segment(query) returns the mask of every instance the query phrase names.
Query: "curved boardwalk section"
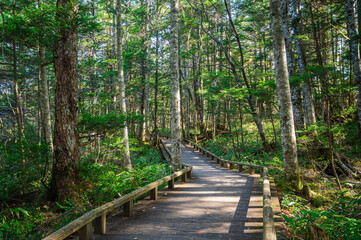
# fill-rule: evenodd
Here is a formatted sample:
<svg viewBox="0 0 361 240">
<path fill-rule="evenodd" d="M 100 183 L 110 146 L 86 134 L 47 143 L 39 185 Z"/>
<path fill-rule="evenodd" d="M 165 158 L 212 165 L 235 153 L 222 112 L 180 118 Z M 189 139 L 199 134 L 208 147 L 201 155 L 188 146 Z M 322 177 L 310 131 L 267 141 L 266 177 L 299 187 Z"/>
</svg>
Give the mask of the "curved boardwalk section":
<svg viewBox="0 0 361 240">
<path fill-rule="evenodd" d="M 224 169 L 212 163 L 202 155 L 183 145 L 182 150 L 182 162 L 193 166 L 193 179 L 187 179 L 187 183 L 177 184 L 175 189 L 160 191 L 158 201 L 142 201 L 135 206 L 134 215 L 129 218 L 117 215 L 109 219 L 107 233 L 97 238 L 104 240 L 127 239 L 150 239 L 155 240 L 172 239 L 176 240 L 183 239 L 253 239 L 263 239 L 262 224 L 262 183 L 258 174 L 252 176 Z M 165 141 L 166 145 L 170 148 L 170 141 Z M 279 205 L 275 212 L 275 217 L 279 212 Z M 278 222 L 275 227 L 280 227 Z"/>
</svg>

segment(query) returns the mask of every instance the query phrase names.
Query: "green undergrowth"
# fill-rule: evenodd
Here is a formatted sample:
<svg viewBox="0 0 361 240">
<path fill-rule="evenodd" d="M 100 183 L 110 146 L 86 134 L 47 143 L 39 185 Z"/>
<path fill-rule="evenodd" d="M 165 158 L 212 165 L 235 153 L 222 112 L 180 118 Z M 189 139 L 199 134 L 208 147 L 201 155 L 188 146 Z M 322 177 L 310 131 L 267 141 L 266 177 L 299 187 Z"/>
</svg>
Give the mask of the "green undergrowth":
<svg viewBox="0 0 361 240">
<path fill-rule="evenodd" d="M 132 191 L 171 173 L 171 169 L 162 158 L 160 152 L 156 149 L 146 144 L 140 145 L 133 139 L 131 153 L 133 166 L 133 170 L 130 172 L 122 168 L 113 161 L 110 160 L 110 153 L 107 157 L 101 156 L 96 152 L 84 153 L 80 163 L 80 172 L 79 195 L 77 201 L 68 201 L 64 204 L 53 203 L 47 200 L 46 189 L 39 184 L 26 194 L 21 195 L 16 199 L 10 195 L 2 200 L 1 204 L 0 221 L 0 239 L 40 239 L 51 232 L 65 225 L 86 212 Z M 116 146 L 109 146 L 110 143 L 104 142 L 107 146 L 103 146 L 104 151 L 111 150 Z M 11 187 L 11 182 L 7 184 Z M 33 180 L 33 184 L 37 182 Z"/>
</svg>

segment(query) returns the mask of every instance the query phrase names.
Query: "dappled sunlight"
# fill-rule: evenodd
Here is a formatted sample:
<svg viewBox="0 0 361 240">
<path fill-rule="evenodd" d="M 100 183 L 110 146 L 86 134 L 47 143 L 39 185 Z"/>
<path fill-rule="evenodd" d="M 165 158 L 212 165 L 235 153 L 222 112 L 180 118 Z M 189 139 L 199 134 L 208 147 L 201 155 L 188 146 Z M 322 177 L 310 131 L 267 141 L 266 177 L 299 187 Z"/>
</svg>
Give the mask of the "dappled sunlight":
<svg viewBox="0 0 361 240">
<path fill-rule="evenodd" d="M 181 236 L 185 239 L 262 239 L 262 221 L 263 211 L 262 188 L 260 182 L 255 180 L 259 179 L 259 175 L 248 176 L 248 174 L 240 173 L 223 168 L 212 163 L 202 155 L 192 150 L 182 146 L 182 161 L 186 164 L 193 165 L 193 178 L 187 180 L 187 183 L 181 182 L 177 182 L 173 190 L 165 189 L 159 192 L 159 200 L 152 202 L 142 210 L 139 210 L 133 217 L 125 219 L 119 224 L 111 230 L 109 236 L 114 236 L 114 238 L 100 238 L 103 239 L 153 239 L 149 236 L 157 235 L 162 239 L 180 239 L 174 236 Z M 170 140 L 164 140 L 165 144 L 170 148 Z"/>
</svg>

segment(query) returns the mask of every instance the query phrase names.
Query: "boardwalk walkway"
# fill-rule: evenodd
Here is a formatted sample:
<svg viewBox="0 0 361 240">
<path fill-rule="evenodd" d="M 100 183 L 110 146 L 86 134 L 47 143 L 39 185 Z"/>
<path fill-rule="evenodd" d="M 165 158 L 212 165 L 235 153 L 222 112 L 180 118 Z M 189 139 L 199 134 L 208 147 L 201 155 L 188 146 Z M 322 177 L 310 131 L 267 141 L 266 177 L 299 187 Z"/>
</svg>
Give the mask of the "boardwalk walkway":
<svg viewBox="0 0 361 240">
<path fill-rule="evenodd" d="M 184 163 L 193 166 L 193 178 L 186 183 L 176 184 L 175 190 L 166 190 L 160 191 L 158 201 L 144 200 L 135 205 L 134 216 L 127 218 L 120 214 L 109 218 L 107 234 L 96 238 L 103 240 L 128 239 L 176 240 L 187 239 L 202 239 L 206 240 L 217 239 L 248 239 L 253 240 L 262 239 L 262 183 L 259 175 L 257 174 L 251 176 L 221 168 L 208 160 L 202 155 L 190 148 L 182 145 L 182 159 Z M 275 207 L 275 214 L 279 215 L 279 208 L 277 198 L 273 199 Z M 276 228 L 280 229 L 279 216 L 276 221 Z M 170 148 L 170 141 L 165 141 L 166 145 Z"/>
</svg>

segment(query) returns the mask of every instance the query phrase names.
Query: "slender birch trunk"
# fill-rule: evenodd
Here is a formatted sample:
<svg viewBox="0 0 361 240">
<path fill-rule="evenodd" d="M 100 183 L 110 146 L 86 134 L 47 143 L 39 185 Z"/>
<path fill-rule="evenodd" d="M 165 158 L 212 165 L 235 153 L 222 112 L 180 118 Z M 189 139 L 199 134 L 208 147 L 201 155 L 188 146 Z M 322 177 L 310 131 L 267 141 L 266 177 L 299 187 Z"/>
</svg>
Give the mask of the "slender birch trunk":
<svg viewBox="0 0 361 240">
<path fill-rule="evenodd" d="M 155 56 L 156 60 L 155 69 L 155 84 L 154 103 L 154 145 L 157 146 L 158 146 L 159 137 L 158 130 L 158 88 L 158 77 L 159 59 L 159 34 L 157 34 L 156 39 L 156 45 Z"/>
<path fill-rule="evenodd" d="M 171 137 L 172 149 L 171 156 L 173 168 L 174 170 L 178 170 L 182 168 L 181 151 L 181 135 L 180 112 L 180 92 L 179 81 L 178 50 L 178 17 L 179 5 L 178 0 L 171 0 L 171 19 L 170 42 L 170 61 L 171 83 Z"/>
<path fill-rule="evenodd" d="M 282 142 L 285 171 L 285 180 L 294 188 L 299 191 L 302 187 L 302 184 L 300 180 L 297 156 L 297 148 L 291 99 L 290 90 L 285 44 L 282 29 L 281 4 L 280 0 L 270 0 L 271 16 L 271 23 L 273 42 L 274 59 L 276 74 L 277 93 L 278 99 L 281 130 L 281 138 Z"/>
<path fill-rule="evenodd" d="M 281 5 L 283 25 L 283 31 L 285 42 L 287 58 L 288 69 L 289 77 L 296 77 L 296 69 L 293 48 L 292 44 L 290 30 L 289 32 L 290 27 L 290 23 L 288 7 L 288 0 L 282 0 Z M 291 95 L 295 125 L 296 130 L 304 129 L 304 115 L 302 106 L 301 89 L 297 84 L 291 84 Z"/>
<path fill-rule="evenodd" d="M 117 37 L 117 64 L 118 76 L 119 92 L 120 110 L 122 114 L 127 114 L 126 104 L 125 91 L 125 82 L 123 68 L 122 47 L 122 29 L 121 24 L 122 26 L 121 5 L 121 0 L 117 0 Z M 122 131 L 123 132 L 123 136 L 124 154 L 123 159 L 122 166 L 128 169 L 128 170 L 132 170 L 132 166 L 131 163 L 129 145 L 128 128 L 128 124 L 129 123 L 125 122 L 125 125 Z"/>
<path fill-rule="evenodd" d="M 301 74 L 306 75 L 306 59 L 304 45 L 303 40 L 300 38 L 303 33 L 302 23 L 301 22 L 300 9 L 300 4 L 299 0 L 291 0 L 291 6 L 290 11 L 292 16 L 291 21 L 294 24 L 291 24 L 294 34 L 296 37 L 296 47 L 298 58 L 298 63 Z M 314 107 L 312 91 L 310 82 L 310 78 L 305 78 L 302 87 L 304 109 L 306 124 L 307 126 L 316 122 L 315 111 Z"/>
</svg>

